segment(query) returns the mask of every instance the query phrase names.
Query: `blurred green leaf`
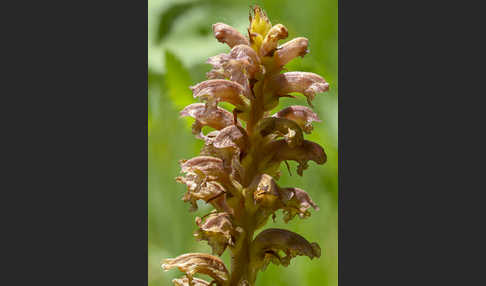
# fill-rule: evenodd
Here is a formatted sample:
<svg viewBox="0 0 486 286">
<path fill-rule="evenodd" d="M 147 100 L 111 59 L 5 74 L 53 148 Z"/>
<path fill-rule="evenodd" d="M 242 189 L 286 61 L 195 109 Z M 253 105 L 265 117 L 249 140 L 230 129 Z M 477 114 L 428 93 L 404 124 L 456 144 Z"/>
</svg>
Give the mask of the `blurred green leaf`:
<svg viewBox="0 0 486 286">
<path fill-rule="evenodd" d="M 188 2 L 186 3 L 176 3 L 171 6 L 167 9 L 162 12 L 159 17 L 160 19 L 156 36 L 155 43 L 158 44 L 169 34 L 173 25 L 177 18 L 184 14 L 186 12 L 199 2 Z"/>
<path fill-rule="evenodd" d="M 181 109 L 190 104 L 194 102 L 191 91 L 189 87 L 191 84 L 191 78 L 188 70 L 184 67 L 182 63 L 175 54 L 168 50 L 166 50 L 165 54 L 166 76 L 166 84 L 169 96 L 173 104 L 179 109 Z"/>
</svg>

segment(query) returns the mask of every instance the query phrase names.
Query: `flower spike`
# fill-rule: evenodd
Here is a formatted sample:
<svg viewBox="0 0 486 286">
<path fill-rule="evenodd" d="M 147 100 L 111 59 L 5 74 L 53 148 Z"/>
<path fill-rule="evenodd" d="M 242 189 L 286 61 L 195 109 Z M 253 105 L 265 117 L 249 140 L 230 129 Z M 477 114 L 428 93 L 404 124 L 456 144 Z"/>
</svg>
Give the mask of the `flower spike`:
<svg viewBox="0 0 486 286">
<path fill-rule="evenodd" d="M 172 259 L 166 259 L 162 265 L 163 270 L 178 269 L 186 273 L 184 277 L 172 280 L 176 286 L 254 286 L 258 272 L 264 270 L 270 262 L 287 267 L 293 257 L 300 255 L 317 258 L 322 254 L 318 243 L 311 243 L 298 234 L 282 229 L 269 228 L 254 236 L 257 230 L 265 226 L 270 217 L 275 221 L 277 211 L 282 210 L 284 223 L 296 217 L 306 218 L 311 215 L 310 209 L 319 209 L 308 193 L 298 187 L 280 187 L 277 181 L 280 175 L 280 163 L 292 160 L 298 163 L 297 173 L 302 176 L 310 161 L 323 165 L 327 159 L 325 151 L 319 144 L 304 139 L 304 135 L 313 131 L 312 122 L 320 122 L 316 113 L 309 107 L 292 105 L 277 112 L 270 111 L 278 105 L 281 97 L 295 97 L 290 93 L 302 93 L 310 105 L 316 94 L 329 90 L 329 84 L 321 76 L 308 72 L 282 72 L 291 60 L 308 53 L 308 38 L 298 37 L 280 45 L 279 41 L 288 38 L 289 30 L 282 24 L 272 25 L 266 13 L 259 6 L 253 6 L 251 10 L 247 37 L 227 24 L 217 23 L 212 26 L 215 39 L 230 46 L 231 51 L 210 57 L 206 62 L 212 66 L 206 74 L 207 80 L 191 86 L 193 97 L 203 102 L 188 105 L 180 113 L 180 117 L 194 117 L 192 132 L 204 142 L 199 155 L 190 159 L 180 161 L 181 173 L 176 180 L 187 188 L 181 200 L 189 203 L 191 212 L 198 208 L 198 200 L 215 208 L 204 216 L 195 218 L 197 227 L 193 236 L 199 241 L 205 240 L 215 256 L 202 253 L 188 253 Z M 219 257 L 227 250 L 231 252 L 231 273 Z M 211 276 L 211 282 L 193 276 L 197 273 Z M 231 104 L 231 111 L 219 106 L 220 101 Z M 203 134 L 202 129 L 206 126 L 213 129 Z"/>
</svg>

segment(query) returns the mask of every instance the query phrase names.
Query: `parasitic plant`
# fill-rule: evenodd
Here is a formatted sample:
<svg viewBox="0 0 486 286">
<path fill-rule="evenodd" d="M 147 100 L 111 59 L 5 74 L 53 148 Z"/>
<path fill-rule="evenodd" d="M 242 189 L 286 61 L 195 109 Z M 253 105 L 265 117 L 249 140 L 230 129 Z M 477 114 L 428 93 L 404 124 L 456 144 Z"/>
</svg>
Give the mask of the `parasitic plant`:
<svg viewBox="0 0 486 286">
<path fill-rule="evenodd" d="M 173 280 L 174 285 L 254 286 L 258 272 L 264 270 L 270 262 L 288 267 L 290 259 L 298 255 L 305 255 L 312 259 L 322 254 L 318 243 L 311 243 L 298 234 L 282 229 L 272 228 L 264 230 L 255 236 L 255 232 L 264 226 L 270 217 L 275 220 L 275 212 L 282 209 L 285 223 L 297 216 L 304 218 L 310 215 L 309 208 L 319 209 L 303 189 L 279 186 L 276 182 L 280 175 L 280 165 L 290 160 L 298 162 L 297 172 L 301 177 L 310 160 L 320 165 L 326 163 L 326 155 L 321 145 L 305 140 L 303 134 L 312 132 L 312 121 L 320 121 L 311 108 L 303 106 L 291 106 L 271 115 L 271 110 L 277 106 L 281 97 L 294 97 L 291 93 L 302 93 L 311 107 L 314 96 L 329 89 L 329 84 L 319 75 L 307 72 L 283 72 L 287 63 L 294 58 L 308 54 L 308 40 L 302 37 L 296 38 L 281 45 L 277 43 L 288 36 L 287 28 L 281 24 L 272 25 L 262 9 L 255 5 L 250 12 L 250 24 L 247 38 L 232 27 L 223 23 L 213 24 L 213 33 L 217 40 L 228 45 L 231 51 L 207 59 L 212 68 L 207 74 L 208 80 L 191 87 L 194 96 L 203 102 L 191 104 L 181 111 L 180 116 L 194 118 L 193 131 L 194 135 L 205 142 L 200 155 L 191 159 L 180 161 L 182 176 L 175 179 L 188 187 L 183 200 L 190 203 L 192 211 L 197 209 L 197 201 L 201 200 L 212 205 L 215 209 L 203 217 L 196 217 L 197 230 L 193 235 L 199 240 L 206 240 L 212 249 L 213 255 L 201 253 L 189 253 L 163 261 L 162 268 L 166 270 L 177 268 L 186 274 L 182 278 Z M 228 249 L 231 253 L 231 268 L 227 268 L 219 257 Z M 234 106 L 232 113 L 218 106 L 218 102 L 226 102 Z M 211 282 L 193 276 L 197 273 L 209 275 Z M 215 129 L 205 135 L 202 129 L 206 126 Z"/>
</svg>

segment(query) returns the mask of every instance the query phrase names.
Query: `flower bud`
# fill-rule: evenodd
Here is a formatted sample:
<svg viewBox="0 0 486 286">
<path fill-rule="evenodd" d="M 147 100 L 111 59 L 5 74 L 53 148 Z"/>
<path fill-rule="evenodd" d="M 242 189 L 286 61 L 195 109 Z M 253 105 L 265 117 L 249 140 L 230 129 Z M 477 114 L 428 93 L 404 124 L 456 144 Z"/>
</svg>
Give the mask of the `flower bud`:
<svg viewBox="0 0 486 286">
<path fill-rule="evenodd" d="M 249 40 L 245 37 L 233 27 L 223 23 L 217 23 L 212 26 L 214 35 L 217 40 L 222 43 L 225 43 L 231 48 L 235 46 L 240 44 L 249 45 Z"/>
<path fill-rule="evenodd" d="M 303 57 L 308 53 L 308 39 L 303 37 L 299 37 L 287 42 L 276 49 L 274 56 L 275 64 L 280 67 L 285 65 L 293 59 L 298 56 Z"/>
<path fill-rule="evenodd" d="M 260 49 L 260 54 L 261 56 L 265 56 L 277 48 L 278 42 L 279 40 L 284 39 L 288 37 L 288 32 L 287 28 L 283 25 L 282 24 L 278 24 L 274 26 L 273 26 L 266 35 L 263 41 L 262 45 Z"/>
</svg>

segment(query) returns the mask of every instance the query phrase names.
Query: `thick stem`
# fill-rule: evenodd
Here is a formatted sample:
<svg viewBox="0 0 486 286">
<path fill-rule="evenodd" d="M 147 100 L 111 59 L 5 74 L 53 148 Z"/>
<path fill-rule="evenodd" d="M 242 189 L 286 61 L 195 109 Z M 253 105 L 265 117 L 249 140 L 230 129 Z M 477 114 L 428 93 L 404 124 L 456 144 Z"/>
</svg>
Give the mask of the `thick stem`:
<svg viewBox="0 0 486 286">
<path fill-rule="evenodd" d="M 250 249 L 252 234 L 248 233 L 243 233 L 244 237 L 241 238 L 241 243 L 239 246 L 238 250 L 233 253 L 231 263 L 232 263 L 231 270 L 231 277 L 230 281 L 229 286 L 253 286 L 255 281 L 252 278 L 250 266 Z M 246 281 L 249 283 L 245 285 L 241 282 Z"/>
</svg>

